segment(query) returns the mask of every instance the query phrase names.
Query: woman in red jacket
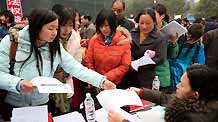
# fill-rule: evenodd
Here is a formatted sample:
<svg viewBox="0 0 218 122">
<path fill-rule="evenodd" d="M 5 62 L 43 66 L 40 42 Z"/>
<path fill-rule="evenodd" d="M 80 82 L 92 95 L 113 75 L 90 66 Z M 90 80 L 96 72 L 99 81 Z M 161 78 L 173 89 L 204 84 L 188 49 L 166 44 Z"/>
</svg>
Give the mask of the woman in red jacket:
<svg viewBox="0 0 218 122">
<path fill-rule="evenodd" d="M 117 30 L 116 18 L 112 10 L 102 9 L 98 15 L 97 14 L 96 23 L 96 27 L 97 35 L 96 35 L 90 40 L 87 53 L 87 67 L 99 73 L 104 75 L 115 84 L 119 84 L 122 78 L 128 70 L 130 66 L 131 60 L 130 42 L 126 40 L 128 40 L 122 33 Z"/>
</svg>

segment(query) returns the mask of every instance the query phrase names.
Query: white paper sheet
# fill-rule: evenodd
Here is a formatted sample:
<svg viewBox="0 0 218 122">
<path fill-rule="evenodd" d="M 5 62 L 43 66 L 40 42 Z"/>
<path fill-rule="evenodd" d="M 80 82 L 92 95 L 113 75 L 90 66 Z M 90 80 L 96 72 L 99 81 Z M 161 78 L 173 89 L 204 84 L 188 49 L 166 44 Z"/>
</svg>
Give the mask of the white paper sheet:
<svg viewBox="0 0 218 122">
<path fill-rule="evenodd" d="M 20 117 L 16 118 L 11 118 L 11 122 L 40 122 L 42 121 L 36 118 L 25 117 L 19 118 Z"/>
<path fill-rule="evenodd" d="M 32 81 L 33 85 L 40 86 L 42 84 L 64 84 L 55 78 L 50 77 L 38 76 L 40 77 L 36 77 L 31 80 L 31 83 Z"/>
<path fill-rule="evenodd" d="M 129 120 L 134 120 L 134 122 L 138 122 L 137 118 L 134 118 L 136 117 L 132 115 L 120 108 L 120 107 L 128 105 L 136 105 L 141 106 L 143 105 L 140 99 L 136 93 L 132 91 L 123 90 L 119 89 L 115 89 L 113 90 L 105 90 L 101 92 L 97 95 L 97 98 L 99 102 L 103 108 L 106 112 L 106 115 L 109 110 L 110 110 L 114 111 L 120 114 Z M 101 111 L 96 113 L 97 119 L 100 120 L 107 120 L 107 118 L 101 119 L 100 116 L 107 117 L 102 109 Z M 101 113 L 102 112 L 104 113 Z"/>
<path fill-rule="evenodd" d="M 118 108 L 128 105 L 134 105 L 143 106 L 143 105 L 140 98 L 139 97 L 134 91 L 130 91 L 118 89 L 113 89 L 115 90 L 105 90 L 101 92 L 96 96 L 99 102 L 102 106 L 104 108 L 107 110 L 110 110 L 108 109 L 116 107 Z"/>
<path fill-rule="evenodd" d="M 100 92 L 97 96 L 97 98 L 99 102 L 102 106 L 103 108 L 96 111 L 96 121 L 99 122 L 108 122 L 108 118 L 107 120 L 108 114 L 108 110 L 111 110 L 116 112 L 123 116 L 128 120 L 132 122 L 164 122 L 164 107 L 158 106 L 154 107 L 153 106 L 151 110 L 147 111 L 137 112 L 137 113 L 132 115 L 120 108 L 121 107 L 127 105 L 135 105 L 142 106 L 142 103 L 140 99 L 136 93 L 131 91 L 132 92 L 128 91 L 119 89 L 114 89 L 116 90 L 107 90 Z"/>
<path fill-rule="evenodd" d="M 42 84 L 39 86 L 37 86 L 39 92 L 42 93 L 73 93 L 73 92 L 69 84 Z"/>
<path fill-rule="evenodd" d="M 99 109 L 95 111 L 96 117 L 96 121 L 99 122 L 108 122 L 108 113 L 104 108 L 100 108 L 102 109 Z"/>
<path fill-rule="evenodd" d="M 74 112 L 70 113 L 63 115 L 55 117 L 53 117 L 53 121 L 56 122 L 86 122 L 82 115 L 83 114 L 81 114 L 77 112 Z"/>
<path fill-rule="evenodd" d="M 137 69 L 141 66 L 142 66 L 150 64 L 155 64 L 155 63 L 149 56 L 145 51 L 144 55 L 145 56 L 143 56 L 137 60 L 132 61 L 131 64 L 132 68 L 137 71 L 139 70 Z"/>
<path fill-rule="evenodd" d="M 177 22 L 175 21 L 173 21 L 171 22 L 167 25 L 163 27 L 160 31 L 167 35 L 169 37 L 171 35 L 176 35 L 177 32 L 179 37 L 187 32 L 187 29 L 181 25 Z"/>
<path fill-rule="evenodd" d="M 47 105 L 43 106 L 40 106 L 28 107 L 14 108 L 12 112 L 12 115 L 11 122 L 48 122 L 48 114 Z"/>
<path fill-rule="evenodd" d="M 54 78 L 46 77 L 37 77 L 31 80 L 31 82 L 36 86 L 37 86 L 39 92 L 42 93 L 73 93 L 71 86 L 68 84 L 64 84 L 58 80 Z"/>
</svg>

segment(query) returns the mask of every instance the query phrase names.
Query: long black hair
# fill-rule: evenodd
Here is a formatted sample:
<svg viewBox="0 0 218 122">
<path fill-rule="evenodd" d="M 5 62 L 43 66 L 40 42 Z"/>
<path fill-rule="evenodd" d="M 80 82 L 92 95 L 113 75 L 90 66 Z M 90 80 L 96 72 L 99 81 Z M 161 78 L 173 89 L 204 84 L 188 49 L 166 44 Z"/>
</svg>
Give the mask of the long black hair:
<svg viewBox="0 0 218 122">
<path fill-rule="evenodd" d="M 158 12 L 160 16 L 165 15 L 167 15 L 167 11 L 166 7 L 162 4 L 158 4 L 156 5 L 153 7 L 151 7 L 155 10 L 157 11 L 155 12 Z"/>
<path fill-rule="evenodd" d="M 31 45 L 30 48 L 30 53 L 28 57 L 26 58 L 21 66 L 20 71 L 24 64 L 29 60 L 33 53 L 33 51 L 35 55 L 34 55 L 37 61 L 37 69 L 40 76 L 42 75 L 40 69 L 43 69 L 43 64 L 42 57 L 39 50 L 38 49 L 37 45 L 37 41 L 39 38 L 39 34 L 43 26 L 59 18 L 58 17 L 54 12 L 53 12 L 49 10 L 45 9 L 34 9 L 31 13 L 29 17 L 29 36 Z M 58 38 L 59 32 L 58 33 L 56 37 L 53 41 L 54 42 L 49 43 L 50 60 L 51 62 L 51 73 L 53 70 L 53 64 L 54 58 L 56 54 L 56 52 L 58 52 L 60 57 L 61 57 L 61 54 L 59 42 Z"/>
<path fill-rule="evenodd" d="M 68 21 L 71 21 L 72 23 L 72 16 L 71 12 L 67 9 L 64 9 L 60 12 L 59 13 L 61 14 L 55 13 L 58 14 L 59 18 L 59 26 L 63 26 L 67 24 Z"/>
<path fill-rule="evenodd" d="M 79 20 L 80 18 L 80 14 L 78 10 L 74 8 L 71 9 L 72 16 L 73 26 L 74 31 L 76 27 L 76 20 L 75 20 L 77 15 L 79 15 Z"/>
</svg>

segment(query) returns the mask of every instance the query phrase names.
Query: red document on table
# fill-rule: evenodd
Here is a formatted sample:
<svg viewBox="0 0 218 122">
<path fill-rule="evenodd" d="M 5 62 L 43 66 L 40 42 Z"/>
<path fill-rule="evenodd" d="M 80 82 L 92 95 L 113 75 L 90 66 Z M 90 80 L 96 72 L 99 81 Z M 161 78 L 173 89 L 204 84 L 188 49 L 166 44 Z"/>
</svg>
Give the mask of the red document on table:
<svg viewBox="0 0 218 122">
<path fill-rule="evenodd" d="M 149 101 L 143 100 L 142 98 L 141 102 L 142 100 L 143 106 L 140 106 L 130 105 L 130 112 L 133 112 L 143 110 L 149 110 L 150 108 L 151 107 L 155 105 L 155 104 Z"/>
</svg>

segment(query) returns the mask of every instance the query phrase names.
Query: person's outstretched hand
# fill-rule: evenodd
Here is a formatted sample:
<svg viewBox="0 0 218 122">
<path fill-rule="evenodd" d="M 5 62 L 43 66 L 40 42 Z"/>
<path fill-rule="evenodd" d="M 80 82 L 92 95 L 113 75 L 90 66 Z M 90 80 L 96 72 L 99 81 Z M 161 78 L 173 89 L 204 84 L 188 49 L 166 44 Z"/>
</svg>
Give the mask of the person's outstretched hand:
<svg viewBox="0 0 218 122">
<path fill-rule="evenodd" d="M 115 89 L 116 87 L 116 85 L 112 82 L 108 80 L 104 80 L 103 83 L 102 87 L 104 90 Z"/>
<path fill-rule="evenodd" d="M 21 82 L 21 86 L 20 84 L 21 91 L 25 92 L 26 93 L 32 93 L 36 88 L 37 87 L 33 85 L 30 81 L 24 80 L 22 81 Z"/>
<path fill-rule="evenodd" d="M 135 87 L 131 87 L 126 90 L 131 91 L 135 91 L 138 95 L 140 91 L 140 89 Z"/>
</svg>

